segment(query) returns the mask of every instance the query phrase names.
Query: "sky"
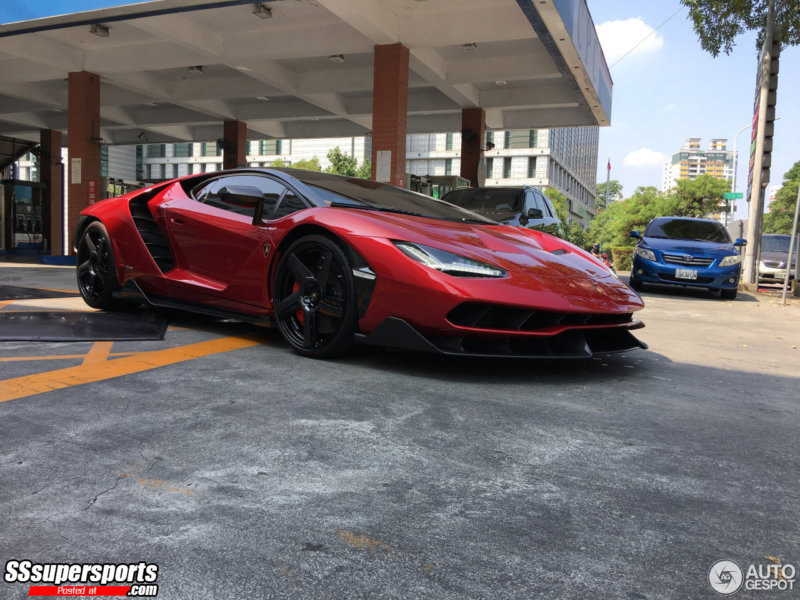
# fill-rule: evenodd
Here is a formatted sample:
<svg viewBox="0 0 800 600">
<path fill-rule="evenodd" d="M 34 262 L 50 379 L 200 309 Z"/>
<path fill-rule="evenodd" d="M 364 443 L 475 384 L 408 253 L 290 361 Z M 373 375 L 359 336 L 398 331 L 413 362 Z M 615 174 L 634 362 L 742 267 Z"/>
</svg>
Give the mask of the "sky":
<svg viewBox="0 0 800 600">
<path fill-rule="evenodd" d="M 739 158 L 737 172 L 736 191 L 746 194 L 749 157 L 750 124 L 753 114 L 757 60 L 756 33 L 745 34 L 738 38 L 731 54 L 714 58 L 702 49 L 689 18 L 688 9 L 675 0 L 586 0 L 613 78 L 613 101 L 610 127 L 600 127 L 597 181 L 606 182 L 607 161 L 611 162 L 611 179 L 620 180 L 626 198 L 639 186 L 662 187 L 663 163 L 691 137 L 701 137 L 701 148 L 706 148 L 711 138 L 728 138 L 728 149 L 733 149 L 734 138 L 740 129 L 747 127 L 738 137 Z M 778 84 L 775 131 L 773 141 L 771 180 L 767 191 L 779 186 L 784 174 L 800 157 L 800 60 L 800 46 L 781 50 Z M 738 200 L 736 218 L 746 218 L 747 204 Z"/>
</svg>

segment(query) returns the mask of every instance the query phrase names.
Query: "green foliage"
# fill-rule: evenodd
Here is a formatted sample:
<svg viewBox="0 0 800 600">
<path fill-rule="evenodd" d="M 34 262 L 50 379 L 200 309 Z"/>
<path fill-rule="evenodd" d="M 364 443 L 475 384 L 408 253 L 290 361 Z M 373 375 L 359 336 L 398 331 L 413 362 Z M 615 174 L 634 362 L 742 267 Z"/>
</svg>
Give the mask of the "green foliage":
<svg viewBox="0 0 800 600">
<path fill-rule="evenodd" d="M 615 247 L 611 249 L 612 262 L 616 271 L 630 271 L 632 266 L 633 248 L 629 247 Z"/>
<path fill-rule="evenodd" d="M 544 191 L 545 195 L 550 199 L 556 211 L 556 215 L 562 224 L 566 224 L 568 220 L 568 199 L 559 191 L 551 187 L 547 187 Z"/>
<path fill-rule="evenodd" d="M 679 180 L 672 196 L 668 196 L 671 203 L 669 214 L 675 216 L 685 216 L 702 217 L 718 211 L 723 202 L 723 194 L 729 191 L 730 183 L 726 180 L 713 177 L 709 175 L 702 175 L 693 180 Z"/>
<path fill-rule="evenodd" d="M 689 14 L 702 48 L 715 57 L 721 52 L 729 55 L 737 37 L 747 31 L 754 31 L 758 33 L 757 50 L 761 49 L 767 17 L 768 0 L 680 0 L 681 4 L 689 8 Z M 776 25 L 781 29 L 782 45 L 791 46 L 800 44 L 800 0 L 776 0 Z"/>
<path fill-rule="evenodd" d="M 321 172 L 322 168 L 318 158 L 316 156 L 311 159 L 307 159 L 296 161 L 290 165 L 294 168 L 307 170 Z"/>
<path fill-rule="evenodd" d="M 353 157 L 345 153 L 337 146 L 328 152 L 327 157 L 331 165 L 325 172 L 364 179 L 370 179 L 371 175 L 371 168 L 370 161 L 366 160 L 361 166 L 357 166 L 357 160 Z"/>
<path fill-rule="evenodd" d="M 598 182 L 596 185 L 595 210 L 596 214 L 605 209 L 607 205 L 613 202 L 621 201 L 623 197 L 622 193 L 623 187 L 618 180 L 611 180 L 608 184 L 608 196 L 606 196 L 606 182 Z"/>
<path fill-rule="evenodd" d="M 784 175 L 783 183 L 774 200 L 770 205 L 770 211 L 764 216 L 763 233 L 780 233 L 791 234 L 798 191 L 800 184 L 800 161 L 797 161 Z"/>
<path fill-rule="evenodd" d="M 271 162 L 269 166 L 274 167 L 281 168 L 289 166 L 281 159 L 276 159 Z"/>
</svg>

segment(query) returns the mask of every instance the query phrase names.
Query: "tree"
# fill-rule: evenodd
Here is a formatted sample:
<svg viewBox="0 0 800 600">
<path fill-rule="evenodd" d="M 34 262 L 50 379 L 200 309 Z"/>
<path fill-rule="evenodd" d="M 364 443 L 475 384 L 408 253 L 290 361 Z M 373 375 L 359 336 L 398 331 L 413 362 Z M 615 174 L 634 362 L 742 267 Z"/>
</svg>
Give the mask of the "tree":
<svg viewBox="0 0 800 600">
<path fill-rule="evenodd" d="M 687 216 L 704 218 L 714 213 L 720 212 L 724 194 L 729 191 L 729 184 L 727 180 L 718 178 L 708 175 L 700 175 L 695 180 L 683 179 L 678 181 L 673 193 L 665 196 L 667 212 L 669 216 Z"/>
<path fill-rule="evenodd" d="M 689 15 L 693 22 L 693 27 L 699 38 L 701 47 L 715 57 L 721 52 L 729 55 L 738 36 L 744 32 L 754 30 L 758 32 L 757 51 L 761 48 L 764 38 L 764 31 L 767 19 L 768 0 L 680 0 L 683 5 L 689 7 Z M 781 31 L 782 45 L 787 46 L 800 44 L 800 0 L 775 0 L 776 12 L 776 25 Z"/>
<path fill-rule="evenodd" d="M 590 243 L 587 237 L 587 232 L 578 223 L 568 223 L 569 201 L 562 193 L 555 189 L 548 187 L 544 191 L 547 196 L 551 201 L 556 212 L 556 215 L 561 222 L 562 226 L 562 233 L 561 237 L 567 241 L 576 245 L 584 249 L 588 249 Z"/>
<path fill-rule="evenodd" d="M 598 213 L 605 209 L 607 205 L 612 202 L 621 201 L 623 198 L 622 191 L 623 187 L 618 180 L 611 180 L 608 185 L 608 195 L 606 195 L 607 182 L 600 182 L 596 183 L 595 213 Z"/>
<path fill-rule="evenodd" d="M 364 179 L 370 179 L 371 175 L 371 165 L 367 159 L 358 167 L 356 158 L 342 152 L 338 146 L 328 152 L 327 157 L 331 165 L 325 172 Z"/>
<path fill-rule="evenodd" d="M 307 170 L 321 172 L 322 168 L 318 158 L 315 156 L 311 159 L 305 159 L 294 162 L 291 166 L 294 168 Z"/>
<path fill-rule="evenodd" d="M 770 205 L 770 211 L 764 216 L 763 233 L 780 233 L 791 234 L 798 191 L 800 184 L 800 161 L 797 161 L 784 175 L 782 186 L 776 195 L 775 199 Z"/>
<path fill-rule="evenodd" d="M 289 166 L 281 159 L 276 159 L 271 162 L 269 166 L 271 167 L 275 167 L 280 168 Z"/>
</svg>

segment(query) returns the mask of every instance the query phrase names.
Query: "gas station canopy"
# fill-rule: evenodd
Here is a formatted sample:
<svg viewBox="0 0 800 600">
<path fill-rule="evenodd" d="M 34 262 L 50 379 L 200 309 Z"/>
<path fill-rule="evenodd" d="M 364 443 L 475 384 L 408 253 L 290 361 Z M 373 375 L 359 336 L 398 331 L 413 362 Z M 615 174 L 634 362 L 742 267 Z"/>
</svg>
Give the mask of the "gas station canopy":
<svg viewBox="0 0 800 600">
<path fill-rule="evenodd" d="M 99 136 L 106 145 L 219 139 L 225 120 L 245 121 L 250 138 L 296 138 L 357 136 L 369 133 L 372 127 L 373 55 L 375 45 L 402 43 L 410 52 L 407 132 L 460 131 L 463 108 L 482 107 L 486 112 L 487 129 L 509 129 L 610 124 L 612 83 L 585 0 L 275 0 L 255 3 L 238 0 L 161 0 L 125 5 L 109 0 L 104 9 L 0 24 L 0 134 L 37 141 L 40 129 L 67 131 L 67 75 L 82 70 L 101 76 Z M 64 11 L 64 3 L 51 3 L 51 12 Z"/>
</svg>

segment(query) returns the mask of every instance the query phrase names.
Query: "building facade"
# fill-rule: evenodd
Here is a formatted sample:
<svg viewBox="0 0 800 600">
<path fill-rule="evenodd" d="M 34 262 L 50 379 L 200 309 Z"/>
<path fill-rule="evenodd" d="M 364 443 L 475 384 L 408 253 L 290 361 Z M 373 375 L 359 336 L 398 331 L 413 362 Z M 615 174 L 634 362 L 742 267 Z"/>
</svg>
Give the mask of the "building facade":
<svg viewBox="0 0 800 600">
<path fill-rule="evenodd" d="M 684 179 L 694 180 L 699 176 L 705 174 L 721 179 L 732 180 L 734 169 L 734 152 L 727 149 L 727 139 L 721 138 L 711 139 L 706 150 L 701 149 L 701 138 L 688 138 L 682 148 L 672 154 L 671 158 L 665 161 L 663 173 L 662 191 L 668 191 L 677 185 L 677 181 Z"/>
</svg>

